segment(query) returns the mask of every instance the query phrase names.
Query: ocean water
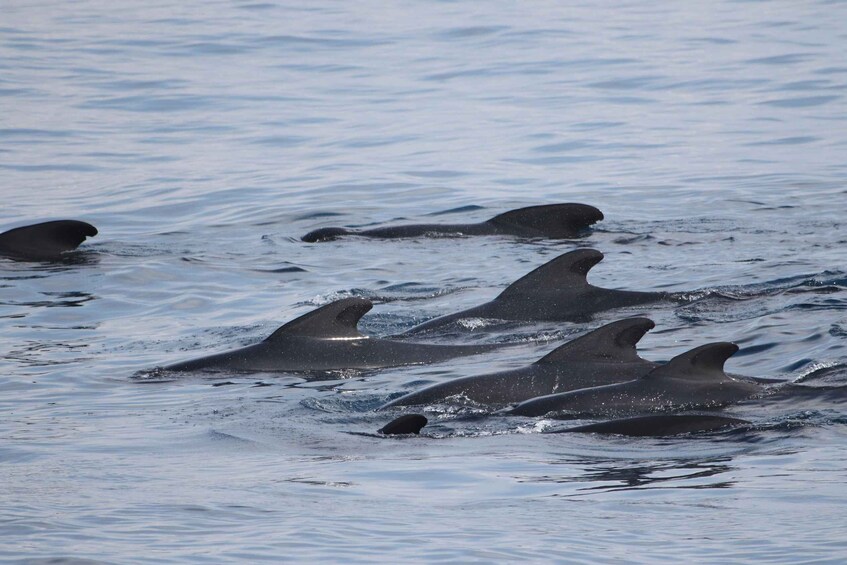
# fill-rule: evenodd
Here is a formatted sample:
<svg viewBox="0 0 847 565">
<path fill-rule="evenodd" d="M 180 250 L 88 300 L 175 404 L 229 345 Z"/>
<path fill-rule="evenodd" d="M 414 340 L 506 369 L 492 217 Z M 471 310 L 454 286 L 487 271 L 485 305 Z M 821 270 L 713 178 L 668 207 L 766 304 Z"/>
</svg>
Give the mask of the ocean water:
<svg viewBox="0 0 847 565">
<path fill-rule="evenodd" d="M 15 562 L 498 561 L 839 563 L 847 552 L 847 397 L 840 392 L 847 379 L 847 158 L 847 3 L 836 1 L 725 1 L 660 5 L 643 2 L 234 2 L 24 2 L 4 2 L 0 24 L 0 229 L 57 217 L 87 220 L 101 230 L 74 263 L 46 264 L 0 261 L 0 559 Z M 633 312 L 657 322 L 638 349 L 657 362 L 707 341 L 733 340 L 743 348 L 728 363 L 729 372 L 813 384 L 819 389 L 784 402 L 752 402 L 726 411 L 753 421 L 752 429 L 701 436 L 651 439 L 541 434 L 562 422 L 483 415 L 460 409 L 431 407 L 422 438 L 378 438 L 373 432 L 398 413 L 373 412 L 385 400 L 430 383 L 529 364 L 571 336 Z M 433 365 L 306 377 L 290 374 L 162 375 L 154 367 L 255 342 L 295 316 L 340 297 L 363 296 L 377 304 L 360 325 L 368 335 L 395 335 L 426 319 L 480 304 L 536 266 L 578 246 L 592 246 L 607 255 L 588 278 L 604 287 L 684 293 L 684 303 L 604 314 L 585 324 L 494 325 L 471 319 L 462 332 L 427 337 L 438 343 L 519 343 L 510 349 Z M 479 221 L 518 206 L 570 201 L 594 204 L 607 218 L 580 241 L 526 241 L 496 237 L 302 243 L 299 236 L 317 227 Z"/>
</svg>

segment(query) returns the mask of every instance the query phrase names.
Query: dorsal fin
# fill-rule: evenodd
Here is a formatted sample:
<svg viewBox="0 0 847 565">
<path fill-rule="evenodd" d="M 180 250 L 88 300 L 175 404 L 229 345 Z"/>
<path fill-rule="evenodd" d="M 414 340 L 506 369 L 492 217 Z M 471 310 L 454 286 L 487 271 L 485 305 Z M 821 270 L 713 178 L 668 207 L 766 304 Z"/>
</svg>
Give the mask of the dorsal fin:
<svg viewBox="0 0 847 565">
<path fill-rule="evenodd" d="M 428 424 L 428 419 L 422 415 L 416 414 L 408 414 L 399 417 L 389 423 L 377 432 L 387 435 L 419 434 L 420 430 Z"/>
<path fill-rule="evenodd" d="M 372 302 L 366 299 L 354 297 L 339 300 L 326 305 L 301 316 L 279 328 L 265 340 L 273 341 L 282 337 L 295 336 L 322 338 L 361 338 L 365 337 L 357 330 L 357 323 L 373 306 Z"/>
<path fill-rule="evenodd" d="M 591 268 L 603 259 L 603 253 L 593 249 L 579 249 L 564 254 L 537 268 L 513 283 L 500 294 L 497 298 L 506 298 L 512 295 L 522 294 L 528 291 L 536 291 L 544 289 L 585 288 L 589 285 L 586 277 Z"/>
<path fill-rule="evenodd" d="M 355 234 L 355 232 L 342 228 L 328 227 L 330 228 L 322 228 L 314 230 L 302 236 L 301 240 L 310 243 L 330 241 L 337 239 L 342 236 Z"/>
<path fill-rule="evenodd" d="M 637 317 L 617 321 L 603 326 L 590 332 L 559 347 L 535 363 L 539 364 L 558 363 L 564 361 L 629 362 L 644 361 L 637 354 L 636 345 L 646 332 L 655 327 L 654 322 L 647 318 Z"/>
<path fill-rule="evenodd" d="M 565 203 L 548 205 L 532 206 L 506 212 L 491 218 L 488 222 L 495 225 L 517 227 L 521 231 L 526 231 L 526 235 L 531 236 L 535 235 L 556 238 L 569 238 L 573 237 L 603 218 L 602 212 L 593 206 L 575 203 Z"/>
<path fill-rule="evenodd" d="M 736 344 L 727 342 L 717 342 L 703 345 L 683 353 L 671 359 L 668 363 L 657 368 L 650 372 L 645 378 L 661 378 L 665 377 L 695 380 L 703 379 L 728 378 L 724 372 L 724 365 L 727 359 L 737 352 L 739 348 Z"/>
<path fill-rule="evenodd" d="M 95 227 L 88 223 L 76 220 L 57 220 L 16 228 L 0 234 L 0 251 L 19 257 L 39 259 L 57 258 L 64 252 L 76 249 L 87 237 L 96 235 L 98 231 Z"/>
</svg>

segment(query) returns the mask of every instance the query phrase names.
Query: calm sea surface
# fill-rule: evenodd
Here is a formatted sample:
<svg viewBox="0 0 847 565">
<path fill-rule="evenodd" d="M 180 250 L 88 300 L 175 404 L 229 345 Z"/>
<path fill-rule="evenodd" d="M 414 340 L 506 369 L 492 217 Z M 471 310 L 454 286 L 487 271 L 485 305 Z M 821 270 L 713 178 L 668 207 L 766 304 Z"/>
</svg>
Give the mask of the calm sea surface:
<svg viewBox="0 0 847 565">
<path fill-rule="evenodd" d="M 9 1 L 0 9 L 0 229 L 57 217 L 85 219 L 101 229 L 78 264 L 0 263 L 0 559 L 113 562 L 386 561 L 843 562 L 847 549 L 847 376 L 847 4 L 838 1 L 621 2 L 177 2 Z M 578 245 L 595 247 L 607 255 L 589 279 L 605 287 L 688 293 L 684 304 L 636 310 L 657 322 L 640 346 L 643 357 L 659 361 L 708 341 L 733 340 L 743 349 L 727 363 L 730 372 L 788 380 L 805 379 L 827 389 L 783 403 L 754 402 L 727 411 L 755 422 L 754 430 L 697 437 L 638 439 L 540 434 L 564 425 L 554 420 L 486 417 L 448 409 L 430 412 L 424 438 L 386 439 L 370 435 L 396 414 L 372 411 L 387 399 L 429 383 L 529 364 L 572 335 L 634 312 L 605 314 L 586 324 L 491 326 L 471 320 L 465 332 L 429 337 L 439 343 L 520 343 L 507 350 L 437 365 L 325 375 L 318 379 L 286 374 L 161 377 L 157 366 L 258 341 L 295 316 L 340 297 L 363 295 L 377 304 L 360 324 L 368 335 L 393 335 L 427 319 L 485 302 L 522 274 Z M 478 221 L 519 206 L 570 201 L 594 204 L 607 215 L 596 231 L 579 243 L 483 238 L 302 243 L 298 237 L 316 227 Z"/>
</svg>

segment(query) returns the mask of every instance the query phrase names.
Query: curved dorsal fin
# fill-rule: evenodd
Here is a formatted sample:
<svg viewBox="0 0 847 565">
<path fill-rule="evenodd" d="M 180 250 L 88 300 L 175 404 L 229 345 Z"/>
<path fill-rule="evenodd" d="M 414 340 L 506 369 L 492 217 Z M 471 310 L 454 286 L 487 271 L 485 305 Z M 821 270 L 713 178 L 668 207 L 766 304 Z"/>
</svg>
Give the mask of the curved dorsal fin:
<svg viewBox="0 0 847 565">
<path fill-rule="evenodd" d="M 534 291 L 546 288 L 562 289 L 567 288 L 584 288 L 589 286 L 586 277 L 591 268 L 603 259 L 603 253 L 593 249 L 579 249 L 564 254 L 537 268 L 513 283 L 500 294 L 497 298 L 506 298 L 511 295 L 522 294 L 529 290 Z"/>
<path fill-rule="evenodd" d="M 617 321 L 603 326 L 590 332 L 559 347 L 536 362 L 538 364 L 556 363 L 564 361 L 586 361 L 627 362 L 644 361 L 637 354 L 636 345 L 646 332 L 655 327 L 654 322 L 647 318 L 637 317 Z"/>
<path fill-rule="evenodd" d="M 269 336 L 265 341 L 273 341 L 282 337 L 295 336 L 322 338 L 361 338 L 365 337 L 357 330 L 357 324 L 361 317 L 374 307 L 372 302 L 366 299 L 353 297 L 336 301 L 309 312 L 282 326 Z"/>
<path fill-rule="evenodd" d="M 527 235 L 568 238 L 573 237 L 586 228 L 603 219 L 603 213 L 598 209 L 589 205 L 574 203 L 564 203 L 526 207 L 502 213 L 490 219 L 488 223 L 504 226 L 512 226 L 528 231 Z"/>
<path fill-rule="evenodd" d="M 693 380 L 706 380 L 718 378 L 728 378 L 724 372 L 724 365 L 727 359 L 740 349 L 736 344 L 727 342 L 717 342 L 703 345 L 683 353 L 671 359 L 668 363 L 657 368 L 650 372 L 645 378 L 661 378 L 666 377 Z"/>
<path fill-rule="evenodd" d="M 54 258 L 60 256 L 64 252 L 74 250 L 88 237 L 96 235 L 98 231 L 95 227 L 88 223 L 76 220 L 56 220 L 12 229 L 0 234 L 0 250 L 16 256 L 36 258 Z"/>
<path fill-rule="evenodd" d="M 422 415 L 418 414 L 407 414 L 399 417 L 389 423 L 382 428 L 377 432 L 387 435 L 419 434 L 420 430 L 428 424 L 428 419 Z"/>
</svg>

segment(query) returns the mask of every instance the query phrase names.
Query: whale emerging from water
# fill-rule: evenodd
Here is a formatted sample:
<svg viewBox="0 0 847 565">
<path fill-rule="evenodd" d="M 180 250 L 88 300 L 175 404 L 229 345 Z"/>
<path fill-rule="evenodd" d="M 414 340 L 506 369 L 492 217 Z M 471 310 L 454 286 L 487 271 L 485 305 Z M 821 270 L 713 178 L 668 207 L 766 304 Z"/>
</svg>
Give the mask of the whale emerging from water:
<svg viewBox="0 0 847 565">
<path fill-rule="evenodd" d="M 661 411 L 699 408 L 715 408 L 742 401 L 759 394 L 765 388 L 761 384 L 730 377 L 723 370 L 725 361 L 738 350 L 738 346 L 727 341 L 703 345 L 679 355 L 640 378 L 623 383 L 600 386 L 544 396 L 524 401 L 506 412 L 513 415 L 538 416 L 553 413 L 560 417 L 607 416 L 619 416 Z"/>
<path fill-rule="evenodd" d="M 487 318 L 520 321 L 583 321 L 602 311 L 651 303 L 671 298 L 666 292 L 641 292 L 601 288 L 590 284 L 587 280 L 587 275 L 591 268 L 602 260 L 604 256 L 600 251 L 584 248 L 566 253 L 537 268 L 509 286 L 492 301 L 460 312 L 433 319 L 408 330 L 407 335 L 428 331 L 452 324 L 460 319 L 475 318 Z"/>
<path fill-rule="evenodd" d="M 62 259 L 64 253 L 74 250 L 88 237 L 95 236 L 99 231 L 90 224 L 76 220 L 56 220 L 16 228 L 0 233 L 0 255 L 13 259 L 29 261 L 53 261 Z"/>
<path fill-rule="evenodd" d="M 376 432 L 386 435 L 395 435 L 418 434 L 420 431 L 428 422 L 427 418 L 418 414 L 409 414 L 398 417 L 387 424 Z"/>
<path fill-rule="evenodd" d="M 595 223 L 603 219 L 603 213 L 593 206 L 575 203 L 532 206 L 506 212 L 481 223 L 461 224 L 420 224 L 393 226 L 364 230 L 354 230 L 334 227 L 317 229 L 306 234 L 300 239 L 310 243 L 328 241 L 347 236 L 356 236 L 374 238 L 405 238 L 429 236 L 496 235 L 507 235 L 530 238 L 572 239 L 578 236 Z"/>
<path fill-rule="evenodd" d="M 701 414 L 687 414 L 671 415 L 663 414 L 617 419 L 562 429 L 544 431 L 543 434 L 590 433 L 628 436 L 633 437 L 667 436 L 696 433 L 702 433 L 748 425 L 750 421 L 721 415 Z M 417 414 L 407 414 L 396 418 L 377 432 L 387 435 L 419 434 L 421 429 L 428 423 L 427 417 Z"/>
<path fill-rule="evenodd" d="M 630 318 L 610 323 L 562 345 L 531 365 L 516 369 L 483 375 L 464 377 L 430 386 L 395 399 L 383 405 L 380 409 L 401 406 L 434 404 L 452 397 L 488 405 L 517 403 L 535 397 L 590 387 L 629 381 L 644 375 L 659 366 L 638 356 L 635 345 L 655 324 L 647 318 Z"/>
<path fill-rule="evenodd" d="M 323 371 L 349 369 L 370 369 L 415 364 L 431 363 L 462 356 L 483 353 L 505 346 L 501 344 L 467 345 L 442 345 L 404 342 L 373 338 L 362 335 L 358 330 L 357 323 L 374 305 L 364 298 L 347 298 L 333 302 L 308 313 L 282 326 L 267 338 L 259 343 L 235 350 L 170 365 L 164 368 L 171 371 L 293 372 Z"/>
</svg>

